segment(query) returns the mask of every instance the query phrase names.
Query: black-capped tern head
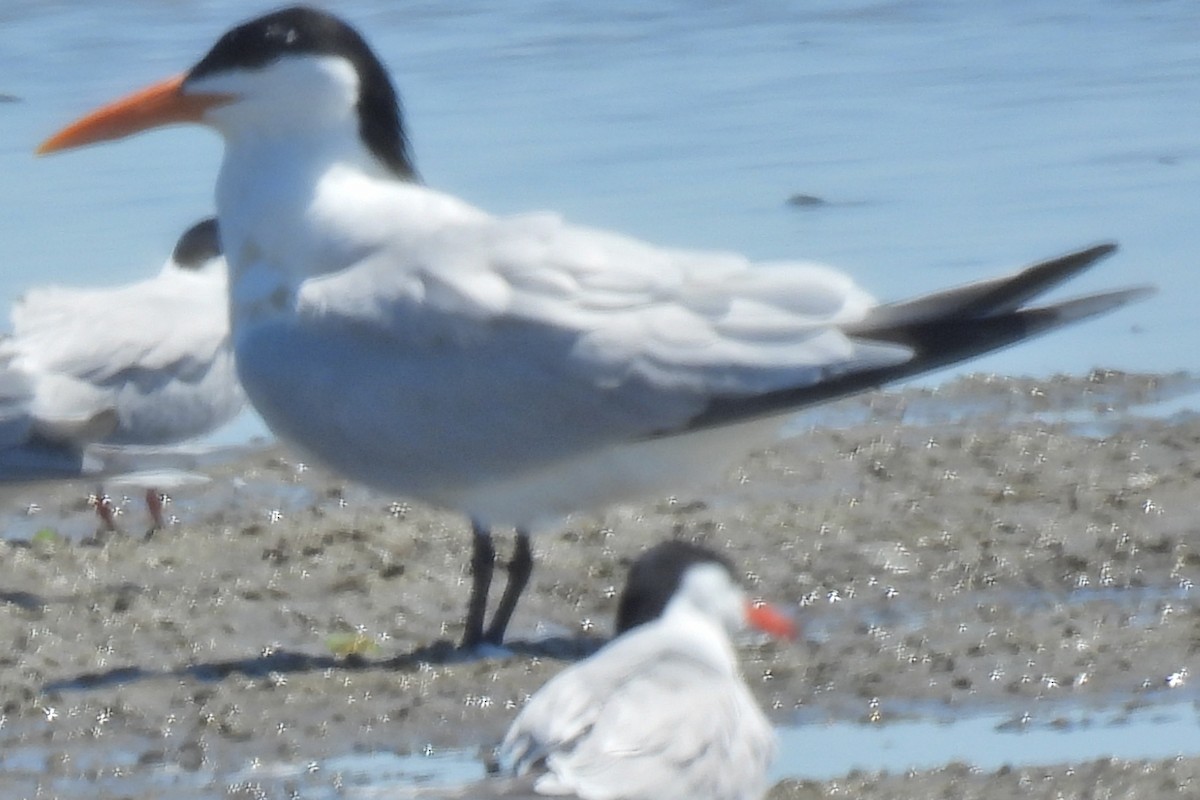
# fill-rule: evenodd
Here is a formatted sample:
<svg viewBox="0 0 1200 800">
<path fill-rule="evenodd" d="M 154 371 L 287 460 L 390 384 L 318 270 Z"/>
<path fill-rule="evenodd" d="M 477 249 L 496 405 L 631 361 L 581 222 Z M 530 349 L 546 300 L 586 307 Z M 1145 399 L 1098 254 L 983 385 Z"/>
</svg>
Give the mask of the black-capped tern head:
<svg viewBox="0 0 1200 800">
<path fill-rule="evenodd" d="M 415 174 L 409 155 L 398 97 L 382 63 L 355 29 L 331 14 L 298 5 L 257 18 L 227 31 L 189 71 L 153 84 L 93 111 L 42 143 L 37 152 L 46 154 L 94 143 L 123 138 L 145 130 L 178 123 L 200 123 L 214 128 L 228 139 L 251 137 L 335 138 L 352 137 L 396 177 L 412 178 Z"/>
</svg>

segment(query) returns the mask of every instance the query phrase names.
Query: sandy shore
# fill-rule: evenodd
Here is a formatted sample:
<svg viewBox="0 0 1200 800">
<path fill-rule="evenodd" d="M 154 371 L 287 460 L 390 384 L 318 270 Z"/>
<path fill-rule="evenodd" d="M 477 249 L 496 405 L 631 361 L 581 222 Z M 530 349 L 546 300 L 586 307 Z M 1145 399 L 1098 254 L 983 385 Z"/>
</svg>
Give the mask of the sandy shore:
<svg viewBox="0 0 1200 800">
<path fill-rule="evenodd" d="M 2 797 L 388 797 L 387 786 L 350 787 L 323 762 L 346 754 L 490 747 L 525 696 L 606 636 L 626 564 L 643 549 L 669 535 L 701 541 L 729 553 L 754 593 L 795 608 L 808 633 L 795 647 L 750 640 L 742 650 L 744 670 L 763 705 L 780 723 L 818 719 L 883 724 L 934 709 L 950 715 L 984 709 L 1020 715 L 1069 706 L 1129 708 L 1200 696 L 1200 533 L 1194 512 L 1200 475 L 1200 416 L 1142 416 L 1139 407 L 1196 388 L 1188 377 L 1096 374 L 1044 381 L 969 379 L 939 389 L 872 395 L 820 412 L 822 424 L 749 459 L 717 490 L 571 520 L 562 531 L 536 539 L 537 570 L 511 629 L 515 652 L 465 661 L 452 650 L 465 600 L 469 535 L 463 519 L 366 492 L 270 447 L 211 470 L 210 484 L 178 489 L 168 510 L 177 521 L 149 538 L 137 496 L 122 501 L 122 532 L 86 542 L 75 534 L 95 527 L 84 500 L 91 484 L 7 487 L 4 491 L 10 540 L 0 551 L 0 777 Z M 1019 766 L 988 773 L 959 766 L 901 775 L 857 774 L 825 782 L 782 782 L 771 797 L 958 798 L 1152 797 L 1183 787 L 1200 794 L 1200 758 Z"/>
</svg>

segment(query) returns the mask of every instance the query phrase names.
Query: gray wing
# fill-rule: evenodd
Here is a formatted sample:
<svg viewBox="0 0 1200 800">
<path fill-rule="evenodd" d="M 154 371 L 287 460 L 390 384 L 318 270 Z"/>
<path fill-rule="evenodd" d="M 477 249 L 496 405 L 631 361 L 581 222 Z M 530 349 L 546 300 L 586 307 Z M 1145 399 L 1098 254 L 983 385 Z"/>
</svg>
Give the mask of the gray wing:
<svg viewBox="0 0 1200 800">
<path fill-rule="evenodd" d="M 1087 269 L 1116 250 L 1116 244 L 1106 243 L 1040 262 L 1007 277 L 986 280 L 908 300 L 874 307 L 863 320 L 843 327 L 844 333 L 855 340 L 905 346 L 913 352 L 910 361 L 835 376 L 816 384 L 763 393 L 753 397 L 716 398 L 686 426 L 690 430 L 794 411 L 811 405 L 880 386 L 991 352 L 1085 319 L 1108 312 L 1149 295 L 1154 289 L 1142 287 L 1095 294 L 1044 306 L 1029 307 L 1024 304 Z"/>
<path fill-rule="evenodd" d="M 170 373 L 183 379 L 204 371 L 228 338 L 224 271 L 211 273 L 185 272 L 170 264 L 157 277 L 118 287 L 90 289 L 42 287 L 29 291 L 12 310 L 14 334 L 9 347 L 21 354 L 31 372 L 56 373 L 99 386 L 132 373 Z"/>
<path fill-rule="evenodd" d="M 555 434 L 575 436 L 585 446 L 639 438 L 657 431 L 685 427 L 712 396 L 747 396 L 820 381 L 826 376 L 900 363 L 910 356 L 905 346 L 851 339 L 840 327 L 862 319 L 875 301 L 846 276 L 821 265 L 806 263 L 753 263 L 741 256 L 657 248 L 606 232 L 570 226 L 549 215 L 449 224 L 413 245 L 390 244 L 367 252 L 349 268 L 306 280 L 298 290 L 297 309 L 309 326 L 335 319 L 341 329 L 362 329 L 403 344 L 409 359 L 407 384 L 428 385 L 427 377 L 449 367 L 458 378 L 454 393 L 477 391 L 490 408 L 508 407 L 504 417 L 510 421 L 545 405 L 538 399 L 553 390 L 557 407 L 579 409 Z M 544 430 L 544 414 L 533 413 L 532 423 Z M 424 353 L 430 363 L 414 363 Z"/>
<path fill-rule="evenodd" d="M 580 797 L 687 798 L 694 800 L 739 800 L 761 797 L 775 744 L 772 730 L 740 680 L 680 651 L 652 653 L 632 670 L 623 665 L 583 662 L 559 675 L 534 696 L 515 721 L 502 746 L 501 758 L 520 773 L 537 775 L 537 789 L 546 794 L 575 794 Z"/>
</svg>

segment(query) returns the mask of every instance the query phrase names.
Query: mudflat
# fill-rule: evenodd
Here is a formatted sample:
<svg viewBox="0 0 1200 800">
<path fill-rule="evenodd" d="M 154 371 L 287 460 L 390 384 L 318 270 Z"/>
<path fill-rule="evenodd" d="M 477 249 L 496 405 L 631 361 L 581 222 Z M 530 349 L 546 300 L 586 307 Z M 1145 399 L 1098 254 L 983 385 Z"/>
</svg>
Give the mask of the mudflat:
<svg viewBox="0 0 1200 800">
<path fill-rule="evenodd" d="M 454 650 L 467 593 L 470 534 L 464 519 L 356 487 L 276 445 L 251 448 L 234 460 L 205 469 L 207 482 L 173 490 L 169 526 L 149 536 L 139 493 L 118 497 L 120 531 L 99 536 L 86 498 L 95 483 L 30 484 L 3 488 L 6 535 L 0 550 L 0 796 L 65 798 L 400 797 L 416 779 L 379 769 L 347 767 L 382 754 L 478 752 L 478 770 L 525 698 L 566 664 L 598 647 L 608 635 L 625 567 L 643 549 L 669 536 L 699 541 L 730 555 L 753 593 L 793 609 L 807 634 L 792 646 L 750 638 L 740 647 L 744 674 L 764 707 L 781 725 L 837 721 L 879 726 L 932 713 L 946 718 L 983 711 L 1051 722 L 1061 708 L 1133 709 L 1200 697 L 1200 520 L 1200 415 L 1170 407 L 1197 387 L 1190 377 L 1099 372 L 1042 380 L 974 376 L 933 388 L 872 394 L 814 411 L 775 449 L 752 455 L 719 486 L 570 520 L 534 541 L 538 567 L 511 627 L 509 651 L 466 658 Z M 828 780 L 783 779 L 772 798 L 1026 798 L 1145 797 L 1200 791 L 1200 741 L 1176 758 L 1139 763 L 1107 758 L 1080 764 L 1020 764 L 985 771 L 962 764 L 889 774 L 864 771 Z"/>
</svg>

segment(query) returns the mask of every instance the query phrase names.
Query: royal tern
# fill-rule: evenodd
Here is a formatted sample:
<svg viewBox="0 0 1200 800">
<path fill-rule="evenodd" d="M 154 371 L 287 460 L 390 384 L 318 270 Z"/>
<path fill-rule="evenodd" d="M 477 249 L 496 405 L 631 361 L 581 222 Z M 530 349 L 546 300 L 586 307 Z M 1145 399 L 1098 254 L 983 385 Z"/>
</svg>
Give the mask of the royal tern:
<svg viewBox="0 0 1200 800">
<path fill-rule="evenodd" d="M 174 444 L 206 434 L 236 416 L 246 403 L 238 382 L 227 322 L 227 270 L 220 249 L 216 220 L 209 217 L 182 234 L 170 258 L 154 277 L 120 287 L 88 289 L 51 286 L 30 290 L 12 309 L 12 334 L 0 341 L 0 480 L 21 480 L 89 474 L 93 445 L 154 446 Z M 154 497 L 147 493 L 154 514 Z M 104 516 L 102 499 L 97 510 Z"/>
<path fill-rule="evenodd" d="M 547 795 L 569 795 L 586 800 L 633 799 L 745 800 L 764 796 L 766 773 L 775 751 L 775 734 L 741 678 L 730 637 L 749 625 L 779 637 L 793 637 L 796 629 L 788 618 L 768 605 L 750 601 L 739 586 L 728 561 L 710 550 L 681 541 L 669 541 L 647 551 L 632 567 L 620 603 L 617 638 L 585 660 L 568 667 L 535 692 L 512 723 L 500 747 L 499 760 L 510 774 L 534 777 L 534 791 Z"/>
<path fill-rule="evenodd" d="M 1144 290 L 1120 290 L 1033 309 L 1025 303 L 1116 249 L 1106 243 L 1034 265 L 1015 275 L 881 306 L 844 274 L 812 263 L 754 263 L 737 255 L 660 248 L 614 233 L 573 225 L 550 213 L 500 218 L 416 181 L 396 94 L 386 70 L 357 31 L 330 13 L 293 6 L 230 29 L 192 69 L 95 111 L 44 142 L 38 152 L 48 153 L 178 122 L 204 123 L 224 136 L 225 152 L 216 191 L 221 237 L 231 267 L 230 312 L 240 377 L 251 401 L 275 433 L 353 479 L 468 514 L 473 524 L 473 579 L 463 643 L 499 642 L 532 567 L 529 533 L 576 511 L 690 486 L 719 474 L 737 457 L 775 440 L 784 418 L 800 408 L 978 355 L 1129 302 Z M 506 589 L 488 629 L 482 624 L 495 555 L 490 531 L 503 524 L 518 530 Z"/>
</svg>

